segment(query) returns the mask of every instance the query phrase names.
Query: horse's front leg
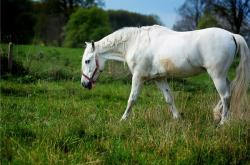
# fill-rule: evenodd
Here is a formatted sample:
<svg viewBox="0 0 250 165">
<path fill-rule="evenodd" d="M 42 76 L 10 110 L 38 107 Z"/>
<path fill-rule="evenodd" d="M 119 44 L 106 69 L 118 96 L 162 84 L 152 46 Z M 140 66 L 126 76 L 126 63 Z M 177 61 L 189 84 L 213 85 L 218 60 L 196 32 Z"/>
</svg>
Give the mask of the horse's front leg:
<svg viewBox="0 0 250 165">
<path fill-rule="evenodd" d="M 132 81 L 132 85 L 130 95 L 129 97 L 127 106 L 125 111 L 121 119 L 121 121 L 126 120 L 128 117 L 131 111 L 132 107 L 136 100 L 139 94 L 142 83 L 141 76 L 140 78 L 139 74 L 133 74 Z"/>
</svg>

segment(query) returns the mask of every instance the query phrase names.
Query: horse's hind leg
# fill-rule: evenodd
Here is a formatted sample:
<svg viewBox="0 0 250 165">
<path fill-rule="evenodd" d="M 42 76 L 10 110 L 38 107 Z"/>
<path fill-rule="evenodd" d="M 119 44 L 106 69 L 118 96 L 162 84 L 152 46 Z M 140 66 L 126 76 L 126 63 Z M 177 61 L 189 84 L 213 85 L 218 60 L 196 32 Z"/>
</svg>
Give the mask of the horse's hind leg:
<svg viewBox="0 0 250 165">
<path fill-rule="evenodd" d="M 228 113 L 230 102 L 230 87 L 229 83 L 228 83 L 226 78 L 217 76 L 218 77 L 212 77 L 213 81 L 218 92 L 220 96 L 222 106 L 222 110 L 220 123 L 221 125 L 225 123 L 224 122 L 228 119 Z M 220 104 L 220 103 L 221 102 L 217 103 Z"/>
<path fill-rule="evenodd" d="M 217 104 L 213 110 L 214 119 L 217 123 L 218 120 L 218 123 L 221 119 L 221 115 L 223 108 L 222 102 L 221 99 L 220 99 Z M 230 86 L 230 82 L 227 78 L 226 82 L 227 80 L 227 86 Z"/>
<path fill-rule="evenodd" d="M 219 100 L 219 101 L 213 110 L 214 121 L 219 122 L 221 119 L 221 112 L 223 108 L 223 106 L 221 100 Z"/>
<path fill-rule="evenodd" d="M 167 103 L 170 107 L 170 111 L 171 111 L 174 118 L 176 119 L 180 117 L 179 113 L 176 108 L 173 97 L 172 98 L 171 92 L 169 86 L 166 81 L 162 80 L 158 80 L 160 81 L 156 81 L 156 83 L 159 88 L 163 93 L 166 101 Z"/>
</svg>

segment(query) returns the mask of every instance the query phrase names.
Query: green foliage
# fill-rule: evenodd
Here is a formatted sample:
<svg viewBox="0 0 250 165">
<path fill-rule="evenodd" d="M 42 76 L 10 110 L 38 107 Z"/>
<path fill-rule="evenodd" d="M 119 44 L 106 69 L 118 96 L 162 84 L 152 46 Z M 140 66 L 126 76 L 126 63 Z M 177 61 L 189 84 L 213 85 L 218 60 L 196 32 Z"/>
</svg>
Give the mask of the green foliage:
<svg viewBox="0 0 250 165">
<path fill-rule="evenodd" d="M 1 7 L 2 15 L 1 20 L 2 24 L 1 33 L 1 41 L 6 42 L 12 41 L 17 44 L 35 43 L 52 46 L 81 47 L 85 41 L 98 40 L 102 38 L 111 32 L 126 26 L 140 26 L 157 24 L 161 24 L 159 17 L 152 15 L 144 15 L 121 10 L 115 11 L 105 11 L 97 7 L 104 7 L 104 0 L 72 0 L 68 1 L 62 0 L 20 0 L 4 0 Z"/>
<path fill-rule="evenodd" d="M 81 47 L 85 41 L 95 40 L 99 40 L 100 39 L 111 32 L 107 13 L 101 9 L 97 8 L 85 9 L 79 8 L 76 12 L 71 15 L 69 20 L 66 26 L 65 33 L 65 37 L 64 46 L 69 47 Z"/>
<path fill-rule="evenodd" d="M 63 34 L 63 28 L 61 27 L 64 27 L 66 23 L 66 17 L 62 14 L 58 13 L 50 14 L 45 12 L 41 12 L 37 14 L 37 21 L 35 27 L 34 25 L 35 34 L 34 43 L 39 44 L 41 43 L 46 45 L 55 46 L 62 46 L 63 41 L 63 37 L 62 32 Z"/>
<path fill-rule="evenodd" d="M 152 15 L 144 15 L 136 13 L 130 12 L 123 10 L 107 10 L 110 22 L 112 29 L 112 31 L 114 31 L 123 27 L 137 27 L 156 24 L 161 25 L 160 19 L 156 16 Z"/>
<path fill-rule="evenodd" d="M 212 27 L 220 27 L 219 23 L 217 21 L 212 14 L 207 12 L 207 13 L 204 14 L 200 19 L 197 26 L 197 29 L 202 29 Z"/>
<path fill-rule="evenodd" d="M 88 8 L 96 6 L 103 6 L 103 3 L 104 4 L 102 0 L 69 0 L 45 0 L 41 1 L 37 1 L 33 3 L 33 8 L 35 9 L 36 13 L 37 20 L 34 28 L 35 30 L 35 42 L 38 43 L 40 42 L 46 44 L 46 45 L 61 46 L 63 45 L 64 36 L 64 32 L 63 30 L 66 24 L 69 19 L 69 17 L 76 9 L 80 7 L 84 8 Z"/>
<path fill-rule="evenodd" d="M 20 44 L 26 43 L 30 43 L 34 35 L 34 32 L 33 28 L 35 24 L 35 17 L 34 12 L 32 6 L 32 1 L 30 0 L 4 0 L 2 1 L 1 2 L 1 42 L 7 42 L 11 41 Z"/>
</svg>

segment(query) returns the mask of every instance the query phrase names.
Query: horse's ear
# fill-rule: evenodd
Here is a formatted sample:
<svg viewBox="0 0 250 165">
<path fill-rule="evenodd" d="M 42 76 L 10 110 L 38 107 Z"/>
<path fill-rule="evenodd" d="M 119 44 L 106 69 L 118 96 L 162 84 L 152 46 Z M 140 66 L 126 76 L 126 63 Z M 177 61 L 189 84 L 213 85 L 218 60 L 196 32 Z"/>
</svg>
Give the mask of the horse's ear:
<svg viewBox="0 0 250 165">
<path fill-rule="evenodd" d="M 86 48 L 89 43 L 88 42 L 84 42 L 86 43 L 81 46 L 84 48 Z"/>
<path fill-rule="evenodd" d="M 95 45 L 93 40 L 91 42 L 93 52 L 95 49 Z"/>
</svg>

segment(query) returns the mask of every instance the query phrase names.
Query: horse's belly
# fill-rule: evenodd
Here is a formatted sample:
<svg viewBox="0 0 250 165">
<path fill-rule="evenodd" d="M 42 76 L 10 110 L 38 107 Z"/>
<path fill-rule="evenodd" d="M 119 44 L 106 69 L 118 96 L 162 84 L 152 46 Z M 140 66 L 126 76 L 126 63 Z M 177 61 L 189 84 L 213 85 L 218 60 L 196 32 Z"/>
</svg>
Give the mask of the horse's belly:
<svg viewBox="0 0 250 165">
<path fill-rule="evenodd" d="M 163 71 L 166 76 L 181 77 L 187 77 L 198 74 L 204 71 L 204 68 L 202 67 L 197 66 L 193 66 L 187 62 L 182 64 L 177 64 L 172 61 L 173 60 L 167 59 L 162 59 L 160 62 L 163 69 Z"/>
</svg>

